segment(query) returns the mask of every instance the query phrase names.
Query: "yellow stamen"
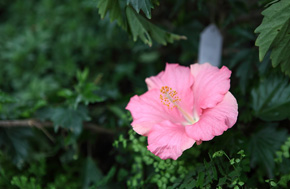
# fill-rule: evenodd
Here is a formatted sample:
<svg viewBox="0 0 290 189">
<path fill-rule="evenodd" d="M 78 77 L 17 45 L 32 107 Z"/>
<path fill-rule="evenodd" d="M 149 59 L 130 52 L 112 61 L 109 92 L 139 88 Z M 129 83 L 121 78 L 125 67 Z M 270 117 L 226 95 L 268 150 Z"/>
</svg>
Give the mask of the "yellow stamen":
<svg viewBox="0 0 290 189">
<path fill-rule="evenodd" d="M 178 103 L 182 100 L 177 96 L 177 92 L 171 88 L 170 88 L 167 86 L 162 86 L 160 90 L 161 94 L 160 95 L 161 102 L 165 105 L 171 110 L 176 107 L 181 113 L 187 121 L 191 124 L 195 123 L 196 121 L 193 117 L 181 108 Z"/>
</svg>

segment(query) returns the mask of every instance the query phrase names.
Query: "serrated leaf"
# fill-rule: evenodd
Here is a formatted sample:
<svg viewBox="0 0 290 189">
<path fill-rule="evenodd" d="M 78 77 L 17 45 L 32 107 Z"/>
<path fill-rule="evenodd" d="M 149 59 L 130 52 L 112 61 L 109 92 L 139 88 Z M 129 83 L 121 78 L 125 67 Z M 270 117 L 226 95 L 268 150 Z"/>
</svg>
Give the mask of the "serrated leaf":
<svg viewBox="0 0 290 189">
<path fill-rule="evenodd" d="M 138 37 L 146 44 L 150 46 L 152 46 L 152 39 L 163 45 L 167 45 L 168 42 L 172 44 L 175 40 L 186 39 L 186 37 L 184 36 L 177 35 L 166 31 L 149 22 L 149 21 L 140 15 L 136 13 L 137 12 L 130 7 L 126 7 L 126 13 L 128 21 L 129 27 L 133 36 L 133 40 L 136 41 Z"/>
<path fill-rule="evenodd" d="M 271 179 L 273 175 L 273 170 L 275 165 L 274 161 L 275 153 L 280 147 L 286 139 L 287 135 L 287 131 L 286 130 L 282 130 L 278 131 L 275 127 L 275 125 L 271 124 L 273 125 L 264 126 L 264 128 L 252 135 L 250 141 L 249 146 L 251 154 L 251 165 L 254 166 L 258 164 L 260 164 L 267 172 Z"/>
<path fill-rule="evenodd" d="M 97 7 L 99 10 L 99 14 L 100 14 L 102 19 L 105 17 L 108 12 L 109 12 L 110 21 L 113 22 L 111 21 L 117 20 L 117 23 L 123 28 L 127 27 L 126 26 L 122 13 L 121 6 L 120 8 L 119 0 L 99 0 L 98 5 L 97 3 Z"/>
<path fill-rule="evenodd" d="M 157 3 L 154 0 L 153 3 L 149 0 L 142 1 L 140 0 L 132 1 L 134 0 L 127 0 L 127 4 L 131 4 L 134 8 L 134 9 L 130 6 L 126 7 L 125 15 L 122 14 L 122 9 L 118 0 L 99 0 L 97 7 L 99 8 L 99 13 L 103 19 L 109 11 L 109 16 L 111 21 L 116 20 L 121 27 L 125 30 L 133 35 L 133 40 L 136 41 L 139 37 L 146 45 L 152 46 L 152 39 L 165 46 L 168 43 L 172 43 L 176 40 L 185 39 L 187 37 L 174 34 L 166 31 L 149 22 L 149 21 L 142 16 L 137 13 L 141 10 L 145 13 L 149 19 L 151 14 L 151 10 L 149 7 L 153 8 L 153 5 Z"/>
<path fill-rule="evenodd" d="M 51 108 L 44 109 L 37 112 L 37 117 L 42 120 L 50 120 L 54 123 L 54 127 L 56 131 L 57 131 L 59 127 L 69 129 L 77 135 L 81 133 L 83 125 L 83 121 L 87 121 L 90 120 L 87 109 L 83 106 L 79 106 L 78 109 L 74 109 L 61 107 Z"/>
<path fill-rule="evenodd" d="M 261 25 L 255 29 L 255 33 L 260 33 L 256 41 L 256 46 L 259 46 L 259 56 L 261 62 L 268 51 L 271 47 L 273 50 L 271 56 L 273 67 L 277 66 L 278 64 L 282 64 L 282 69 L 286 74 L 290 76 L 290 63 L 289 56 L 290 46 L 290 30 L 289 26 L 290 16 L 290 0 L 282 0 L 273 4 L 268 8 L 261 13 L 264 15 L 264 18 Z"/>
<path fill-rule="evenodd" d="M 290 76 L 290 32 L 290 19 L 288 19 L 287 24 L 284 24 L 279 34 L 276 38 L 272 47 L 272 49 L 271 58 L 273 67 L 277 67 L 280 63 L 281 67 L 281 69 L 286 75 Z M 289 11 L 290 13 L 290 8 Z"/>
<path fill-rule="evenodd" d="M 260 33 L 256 41 L 256 45 L 260 47 L 259 55 L 261 62 L 264 57 L 271 46 L 273 42 L 279 33 L 284 24 L 286 24 L 288 19 L 290 18 L 290 1 L 286 0 L 281 0 L 281 1 L 274 4 L 262 12 L 262 15 L 264 15 L 264 18 L 261 25 L 256 28 L 255 33 Z"/>
<path fill-rule="evenodd" d="M 152 40 L 147 30 L 147 28 L 140 20 L 139 15 L 135 13 L 136 12 L 129 7 L 126 9 L 126 13 L 128 21 L 129 26 L 131 30 L 131 32 L 133 36 L 133 40 L 136 41 L 138 37 L 146 44 L 150 46 L 152 46 Z"/>
<path fill-rule="evenodd" d="M 151 19 L 151 9 L 153 9 L 154 8 L 151 2 L 151 0 L 127 0 L 127 4 L 129 5 L 130 3 L 132 6 L 136 11 L 138 14 L 140 11 L 140 9 L 144 12 L 147 18 Z"/>
<path fill-rule="evenodd" d="M 289 109 L 290 103 L 290 88 L 288 79 L 284 77 L 280 76 L 274 77 L 269 77 L 265 80 L 261 82 L 258 88 L 252 90 L 251 95 L 252 93 L 252 107 L 256 116 L 264 120 L 269 121 L 277 121 L 285 119 L 290 117 L 290 113 Z"/>
<path fill-rule="evenodd" d="M 57 127 L 68 128 L 72 131 L 77 134 L 77 135 L 81 133 L 83 124 L 83 121 L 87 121 L 90 119 L 88 115 L 87 109 L 83 107 L 79 107 L 78 109 L 74 110 L 75 109 L 65 108 L 56 108 L 54 109 L 54 113 L 52 114 L 51 119 L 54 123 L 54 126 Z"/>
<path fill-rule="evenodd" d="M 77 105 L 80 102 L 84 102 L 85 105 L 88 105 L 90 103 L 101 102 L 105 100 L 105 98 L 98 95 L 96 93 L 98 90 L 100 88 L 93 83 L 84 83 L 83 85 L 78 88 L 76 88 L 76 91 L 79 93 L 76 100 Z"/>
</svg>

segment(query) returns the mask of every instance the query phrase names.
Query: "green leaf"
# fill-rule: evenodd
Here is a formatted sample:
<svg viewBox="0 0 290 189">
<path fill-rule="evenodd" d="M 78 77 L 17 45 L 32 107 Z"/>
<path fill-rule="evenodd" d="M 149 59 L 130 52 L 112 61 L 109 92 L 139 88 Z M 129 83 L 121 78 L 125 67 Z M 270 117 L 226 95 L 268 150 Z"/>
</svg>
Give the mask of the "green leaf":
<svg viewBox="0 0 290 189">
<path fill-rule="evenodd" d="M 0 147 L 4 147 L 4 149 L 7 153 L 9 157 L 11 157 L 13 163 L 19 168 L 23 167 L 24 162 L 28 160 L 30 154 L 31 148 L 29 144 L 28 139 L 32 137 L 33 135 L 32 130 L 29 128 L 10 128 L 8 129 L 0 129 Z"/>
<path fill-rule="evenodd" d="M 99 0 L 97 6 L 99 10 L 99 14 L 100 14 L 102 19 L 105 17 L 108 12 L 110 12 L 110 15 L 109 15 L 111 22 L 115 20 L 117 20 L 118 25 L 125 29 L 126 25 L 124 19 L 122 15 L 122 11 L 119 2 L 119 0 Z"/>
<path fill-rule="evenodd" d="M 116 172 L 116 168 L 114 165 L 109 171 L 106 176 L 104 176 L 102 180 L 99 182 L 97 182 L 95 186 L 98 187 L 96 188 L 103 186 L 107 186 L 105 185 L 109 183 L 108 182 L 112 179 Z"/>
<path fill-rule="evenodd" d="M 131 32 L 133 36 L 133 40 L 136 41 L 138 37 L 146 44 L 147 44 L 150 46 L 152 46 L 152 40 L 147 30 L 146 26 L 141 22 L 138 14 L 136 14 L 134 10 L 129 7 L 126 9 L 126 13 L 128 21 L 129 27 L 130 25 Z"/>
<path fill-rule="evenodd" d="M 50 120 L 54 123 L 54 127 L 56 131 L 57 131 L 59 127 L 69 129 L 77 135 L 81 133 L 83 125 L 83 121 L 88 121 L 91 119 L 89 118 L 87 109 L 83 106 L 79 106 L 78 109 L 74 109 L 61 107 L 51 108 L 44 109 L 38 112 L 37 111 L 37 116 L 39 119 Z"/>
<path fill-rule="evenodd" d="M 290 179 L 290 174 L 286 175 L 283 175 L 279 181 L 279 182 L 277 183 L 285 188 L 287 188 L 287 184 L 289 183 Z"/>
<path fill-rule="evenodd" d="M 254 166 L 258 164 L 264 168 L 267 172 L 269 177 L 273 177 L 273 171 L 275 164 L 274 160 L 275 154 L 275 153 L 280 147 L 286 139 L 287 135 L 287 131 L 283 130 L 277 130 L 275 126 L 276 125 L 271 124 L 271 125 L 264 126 L 264 128 L 252 135 L 249 144 L 249 146 L 251 154 L 251 165 Z"/>
<path fill-rule="evenodd" d="M 151 0 L 127 0 L 127 5 L 131 4 L 134 9 L 135 9 L 138 14 L 139 14 L 140 10 L 141 9 L 145 14 L 147 18 L 151 19 L 151 9 L 154 8 L 151 2 Z"/>
<path fill-rule="evenodd" d="M 168 42 L 172 44 L 175 40 L 186 39 L 186 37 L 170 33 L 162 29 L 151 23 L 146 19 L 140 15 L 136 13 L 137 12 L 130 7 L 126 7 L 126 13 L 130 30 L 133 36 L 133 40 L 136 41 L 138 37 L 146 44 L 150 46 L 152 46 L 152 39 L 163 45 L 167 45 Z"/>
<path fill-rule="evenodd" d="M 78 70 L 76 75 L 77 79 L 79 82 L 80 83 L 84 83 L 87 79 L 89 74 L 89 70 L 90 69 L 86 68 L 82 71 Z"/>
<path fill-rule="evenodd" d="M 282 0 L 273 4 L 268 8 L 261 13 L 264 15 L 264 18 L 261 25 L 255 29 L 255 33 L 260 33 L 256 41 L 256 46 L 259 46 L 259 56 L 261 62 L 268 51 L 271 47 L 273 50 L 271 54 L 272 64 L 275 67 L 280 64 L 283 72 L 290 76 L 290 56 L 288 52 L 290 51 L 290 0 Z"/>
<path fill-rule="evenodd" d="M 88 114 L 87 109 L 83 107 L 80 107 L 76 110 L 72 109 L 68 108 L 69 109 L 63 108 L 56 108 L 53 113 L 51 118 L 54 123 L 54 126 L 57 127 L 68 128 L 74 132 L 74 133 L 79 134 L 81 133 L 83 124 L 83 121 L 87 121 L 91 119 L 89 118 Z"/>
<path fill-rule="evenodd" d="M 271 58 L 273 67 L 277 67 L 280 63 L 281 67 L 281 69 L 286 75 L 290 76 L 290 32 L 290 19 L 288 19 L 287 24 L 284 24 L 278 36 L 277 36 L 273 45 L 272 53 L 271 54 Z M 290 14 L 290 5 L 289 7 L 289 16 Z"/>
<path fill-rule="evenodd" d="M 26 176 L 14 176 L 11 181 L 11 185 L 12 185 L 16 186 L 20 188 L 26 188 L 41 189 L 41 185 L 37 183 L 36 179 L 33 177 L 32 176 L 29 180 Z"/>
<path fill-rule="evenodd" d="M 270 185 L 274 187 L 278 186 L 277 185 L 274 181 L 270 181 Z"/>
<path fill-rule="evenodd" d="M 219 179 L 218 186 L 222 186 L 222 185 L 226 184 L 227 177 L 226 179 L 226 177 L 222 177 Z"/>
<path fill-rule="evenodd" d="M 74 99 L 75 101 L 74 107 L 77 107 L 80 102 L 84 102 L 85 105 L 87 105 L 90 103 L 100 102 L 104 100 L 106 98 L 97 95 L 96 93 L 99 89 L 99 88 L 95 83 L 91 82 L 87 82 L 87 81 L 89 74 L 89 69 L 87 68 L 85 68 L 82 72 L 80 71 L 77 72 L 77 78 L 78 82 L 76 86 L 75 85 L 75 90 L 77 93 L 76 99 Z"/>
<path fill-rule="evenodd" d="M 120 168 L 120 170 L 118 172 L 118 177 L 117 175 L 118 181 L 125 180 L 127 179 L 125 178 L 128 178 L 129 173 L 126 169 L 122 168 Z"/>
<path fill-rule="evenodd" d="M 225 153 L 225 152 L 221 150 L 216 152 L 211 156 L 214 158 L 218 157 L 222 157 Z"/>
<path fill-rule="evenodd" d="M 100 182 L 103 178 L 102 172 L 98 169 L 95 163 L 91 157 L 87 157 L 84 163 L 82 173 L 82 181 L 83 183 L 82 188 L 86 189 L 90 187 L 93 184 Z"/>
<path fill-rule="evenodd" d="M 100 88 L 93 83 L 85 83 L 84 85 L 79 88 L 76 88 L 77 92 L 79 93 L 77 98 L 76 101 L 79 102 L 84 102 L 85 105 L 88 105 L 90 103 L 101 102 L 105 100 L 105 98 L 98 95 L 96 93 L 99 89 Z"/>
<path fill-rule="evenodd" d="M 66 98 L 70 98 L 74 96 L 74 92 L 72 90 L 68 89 L 60 89 L 62 90 L 58 91 L 57 95 L 58 93 L 58 97 L 59 96 Z"/>
<path fill-rule="evenodd" d="M 200 172 L 198 175 L 197 182 L 197 186 L 201 187 L 205 186 L 203 185 L 204 183 L 205 173 L 204 172 Z"/>
<path fill-rule="evenodd" d="M 284 77 L 280 76 L 272 76 L 261 82 L 258 88 L 252 90 L 251 95 L 252 93 L 252 107 L 254 111 L 256 116 L 264 120 L 269 121 L 276 121 L 285 119 L 290 117 L 290 113 L 289 109 L 290 103 L 290 88 L 288 79 Z"/>
<path fill-rule="evenodd" d="M 100 90 L 100 88 L 93 82 L 89 82 L 87 81 L 89 73 L 89 71 L 87 68 L 83 70 L 85 71 L 77 71 L 76 77 L 77 77 L 78 82 L 74 87 L 75 90 L 73 91 L 69 89 L 61 89 L 57 94 L 62 97 L 66 98 L 68 104 L 76 109 L 80 103 L 85 103 L 83 104 L 88 105 L 90 103 L 101 102 L 105 100 L 105 96 L 100 96 L 97 94 Z"/>
<path fill-rule="evenodd" d="M 109 11 L 110 13 L 110 21 L 117 20 L 118 24 L 125 30 L 129 32 L 133 35 L 133 40 L 136 41 L 139 37 L 146 45 L 152 46 L 152 39 L 165 46 L 168 43 L 172 43 L 176 40 L 185 39 L 187 37 L 174 34 L 166 31 L 149 22 L 149 21 L 142 16 L 138 14 L 141 10 L 146 14 L 147 18 L 151 18 L 151 10 L 155 1 L 152 4 L 151 0 L 127 0 L 127 5 L 131 4 L 133 6 L 126 6 L 126 15 L 123 15 L 122 9 L 118 0 L 99 0 L 97 7 L 99 8 L 99 13 L 103 19 Z"/>
</svg>

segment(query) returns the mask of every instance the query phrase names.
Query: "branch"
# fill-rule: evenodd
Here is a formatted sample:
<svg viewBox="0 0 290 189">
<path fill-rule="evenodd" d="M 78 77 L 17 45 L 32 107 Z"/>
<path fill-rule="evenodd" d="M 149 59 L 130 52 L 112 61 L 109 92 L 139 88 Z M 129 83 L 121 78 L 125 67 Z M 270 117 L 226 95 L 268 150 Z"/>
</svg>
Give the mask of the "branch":
<svg viewBox="0 0 290 189">
<path fill-rule="evenodd" d="M 48 121 L 42 122 L 38 120 L 34 119 L 27 119 L 25 120 L 0 120 L 0 127 L 35 127 L 42 130 L 48 137 L 49 138 L 53 141 L 53 139 L 50 135 L 45 129 L 46 128 L 52 128 L 54 127 L 53 123 Z M 115 133 L 113 131 L 99 126 L 94 124 L 85 122 L 83 125 L 83 128 L 89 130 L 90 130 L 96 133 L 113 134 Z"/>
</svg>

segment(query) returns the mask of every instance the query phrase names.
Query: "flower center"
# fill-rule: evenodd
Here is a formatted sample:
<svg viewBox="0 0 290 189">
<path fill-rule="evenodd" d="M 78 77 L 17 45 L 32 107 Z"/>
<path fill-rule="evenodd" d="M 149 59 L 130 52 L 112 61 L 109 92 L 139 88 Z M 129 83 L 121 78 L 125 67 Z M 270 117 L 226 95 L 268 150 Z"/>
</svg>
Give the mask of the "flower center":
<svg viewBox="0 0 290 189">
<path fill-rule="evenodd" d="M 177 107 L 177 102 L 181 101 L 181 99 L 177 96 L 177 92 L 171 88 L 167 86 L 162 86 L 160 90 L 161 94 L 160 95 L 161 102 L 165 105 L 170 109 L 175 108 L 173 107 Z"/>
<path fill-rule="evenodd" d="M 161 102 L 169 108 L 167 109 L 171 109 L 171 110 L 176 107 L 187 121 L 189 124 L 193 124 L 198 121 L 199 120 L 197 120 L 183 109 L 182 108 L 178 103 L 182 100 L 177 96 L 177 92 L 173 89 L 167 86 L 162 86 L 160 90 L 161 94 L 160 95 Z"/>
</svg>

